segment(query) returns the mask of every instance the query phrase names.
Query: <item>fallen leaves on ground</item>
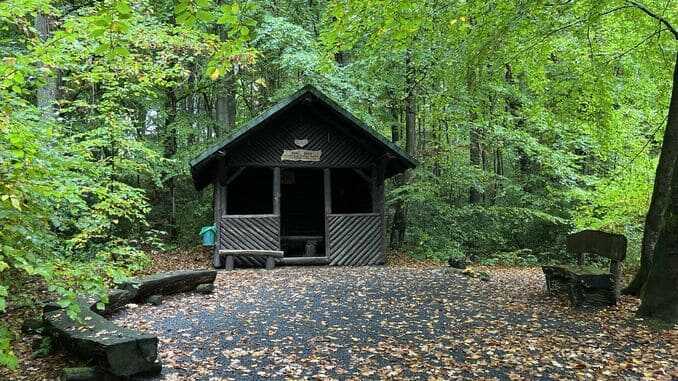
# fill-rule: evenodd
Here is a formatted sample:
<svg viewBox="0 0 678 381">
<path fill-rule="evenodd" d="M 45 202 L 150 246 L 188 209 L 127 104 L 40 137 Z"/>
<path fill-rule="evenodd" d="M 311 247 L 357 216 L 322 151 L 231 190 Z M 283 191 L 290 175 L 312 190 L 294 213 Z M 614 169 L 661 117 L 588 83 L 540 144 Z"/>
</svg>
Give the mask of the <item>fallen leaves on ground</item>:
<svg viewBox="0 0 678 381">
<path fill-rule="evenodd" d="M 140 306 L 122 311 L 113 318 L 116 323 L 158 335 L 164 368 L 162 378 L 170 380 L 191 378 L 209 380 L 234 379 L 403 379 L 444 380 L 457 378 L 478 379 L 670 379 L 678 377 L 678 329 L 654 330 L 633 317 L 638 301 L 624 297 L 617 306 L 597 311 L 573 310 L 563 300 L 545 295 L 541 269 L 482 269 L 491 273 L 491 280 L 486 282 L 461 276 L 447 268 L 367 267 L 292 267 L 273 270 L 244 270 L 219 273 L 213 295 L 185 294 L 167 298 L 162 306 Z"/>
</svg>

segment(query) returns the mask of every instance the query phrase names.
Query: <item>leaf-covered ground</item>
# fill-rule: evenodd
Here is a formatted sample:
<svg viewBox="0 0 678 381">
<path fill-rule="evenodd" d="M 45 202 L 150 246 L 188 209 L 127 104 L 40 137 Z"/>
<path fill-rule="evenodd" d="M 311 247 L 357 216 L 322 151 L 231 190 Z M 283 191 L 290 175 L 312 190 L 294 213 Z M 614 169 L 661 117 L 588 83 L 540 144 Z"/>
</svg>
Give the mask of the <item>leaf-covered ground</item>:
<svg viewBox="0 0 678 381">
<path fill-rule="evenodd" d="M 164 379 L 414 379 L 434 380 L 459 378 L 480 379 L 674 379 L 678 377 L 678 329 L 656 330 L 632 317 L 638 301 L 625 298 L 618 306 L 597 312 L 571 310 L 565 302 L 545 295 L 540 269 L 491 270 L 492 280 L 488 282 L 467 278 L 445 268 L 370 267 L 354 268 L 292 267 L 273 270 L 244 270 L 219 273 L 216 283 L 217 291 L 211 295 L 186 294 L 168 297 L 162 306 L 131 306 L 113 317 L 117 323 L 156 334 L 160 337 Z"/>
</svg>

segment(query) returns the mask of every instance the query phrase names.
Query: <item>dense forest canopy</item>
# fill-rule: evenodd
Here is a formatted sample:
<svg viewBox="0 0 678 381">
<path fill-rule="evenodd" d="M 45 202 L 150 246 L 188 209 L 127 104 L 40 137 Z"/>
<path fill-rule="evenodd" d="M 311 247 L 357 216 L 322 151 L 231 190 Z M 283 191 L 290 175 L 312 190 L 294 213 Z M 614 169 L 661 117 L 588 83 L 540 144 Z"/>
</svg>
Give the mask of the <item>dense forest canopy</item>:
<svg viewBox="0 0 678 381">
<path fill-rule="evenodd" d="M 246 1 L 198 0 L 6 0 L 0 4 L 0 311 L 30 302 L 20 293 L 10 292 L 23 279 L 40 278 L 71 307 L 78 289 L 100 294 L 106 283 L 145 266 L 145 251 L 196 245 L 198 229 L 212 220 L 211 189 L 196 193 L 188 172 L 188 160 L 303 84 L 313 84 L 416 157 L 420 167 L 390 182 L 387 197 L 391 248 L 422 257 L 441 259 L 465 255 L 486 263 L 527 264 L 566 261 L 562 241 L 567 232 L 590 227 L 624 234 L 632 241 L 626 267 L 638 267 L 642 234 L 667 118 L 676 54 L 676 38 L 668 28 L 678 12 L 670 0 L 626 1 L 443 1 L 439 0 L 343 1 L 306 0 Z M 13 334 L 0 325 L 0 364 L 11 366 L 15 360 L 8 348 Z"/>
</svg>

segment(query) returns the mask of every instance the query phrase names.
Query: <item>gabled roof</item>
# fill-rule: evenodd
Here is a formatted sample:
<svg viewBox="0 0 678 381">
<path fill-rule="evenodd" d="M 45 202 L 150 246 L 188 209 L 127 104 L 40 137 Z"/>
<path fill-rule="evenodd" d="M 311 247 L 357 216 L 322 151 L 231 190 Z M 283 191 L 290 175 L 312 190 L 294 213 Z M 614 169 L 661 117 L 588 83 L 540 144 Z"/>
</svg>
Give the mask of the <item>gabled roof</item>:
<svg viewBox="0 0 678 381">
<path fill-rule="evenodd" d="M 279 102 L 258 116 L 252 119 L 234 133 L 208 148 L 195 158 L 190 161 L 191 172 L 195 187 L 200 190 L 210 183 L 214 175 L 215 163 L 217 158 L 235 146 L 241 141 L 254 132 L 265 126 L 267 121 L 283 113 L 304 100 L 314 98 L 335 112 L 337 118 L 343 119 L 346 125 L 357 134 L 363 135 L 382 149 L 388 160 L 386 177 L 389 177 L 416 166 L 416 161 L 403 151 L 395 144 L 389 141 L 377 132 L 358 119 L 345 109 L 311 85 L 307 85 Z"/>
</svg>

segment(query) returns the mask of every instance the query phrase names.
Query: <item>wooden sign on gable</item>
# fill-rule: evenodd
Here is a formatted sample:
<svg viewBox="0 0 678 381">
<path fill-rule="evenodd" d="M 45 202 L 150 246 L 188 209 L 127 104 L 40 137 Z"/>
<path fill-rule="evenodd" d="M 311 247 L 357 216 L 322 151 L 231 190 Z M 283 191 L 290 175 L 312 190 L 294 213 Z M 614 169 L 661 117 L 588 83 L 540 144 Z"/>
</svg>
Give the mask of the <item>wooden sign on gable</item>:
<svg viewBox="0 0 678 381">
<path fill-rule="evenodd" d="M 297 149 L 292 150 L 283 150 L 280 161 L 298 161 L 317 162 L 321 160 L 322 150 L 313 150 Z"/>
</svg>

